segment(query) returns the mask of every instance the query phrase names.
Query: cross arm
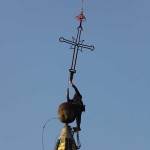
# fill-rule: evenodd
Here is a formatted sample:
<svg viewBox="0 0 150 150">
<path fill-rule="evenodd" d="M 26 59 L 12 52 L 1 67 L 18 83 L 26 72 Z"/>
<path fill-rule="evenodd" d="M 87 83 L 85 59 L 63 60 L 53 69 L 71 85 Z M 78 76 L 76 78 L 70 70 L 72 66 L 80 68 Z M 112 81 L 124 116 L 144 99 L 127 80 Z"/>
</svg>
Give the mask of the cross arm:
<svg viewBox="0 0 150 150">
<path fill-rule="evenodd" d="M 68 40 L 63 37 L 59 38 L 60 43 L 61 42 L 64 42 L 72 45 L 76 45 L 76 42 L 75 42 Z"/>
<path fill-rule="evenodd" d="M 96 48 L 92 45 L 90 47 L 89 45 L 79 44 L 78 46 L 82 48 L 89 49 L 92 51 Z"/>
</svg>

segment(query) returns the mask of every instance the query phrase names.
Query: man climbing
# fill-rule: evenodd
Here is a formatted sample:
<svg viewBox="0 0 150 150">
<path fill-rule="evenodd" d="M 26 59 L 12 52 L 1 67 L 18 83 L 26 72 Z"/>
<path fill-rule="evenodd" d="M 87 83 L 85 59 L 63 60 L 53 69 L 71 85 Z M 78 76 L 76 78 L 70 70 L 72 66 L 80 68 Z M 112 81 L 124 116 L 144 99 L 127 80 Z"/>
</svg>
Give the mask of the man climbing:
<svg viewBox="0 0 150 150">
<path fill-rule="evenodd" d="M 85 105 L 84 105 L 82 100 L 82 96 L 75 85 L 72 83 L 72 80 L 70 83 L 74 89 L 75 91 L 73 99 L 70 99 L 69 96 L 69 91 L 67 94 L 68 101 L 72 103 L 72 105 L 73 103 L 75 108 L 76 114 L 76 125 L 77 125 L 74 129 L 76 132 L 81 130 L 80 126 L 81 122 L 81 116 L 83 111 L 85 111 Z"/>
</svg>

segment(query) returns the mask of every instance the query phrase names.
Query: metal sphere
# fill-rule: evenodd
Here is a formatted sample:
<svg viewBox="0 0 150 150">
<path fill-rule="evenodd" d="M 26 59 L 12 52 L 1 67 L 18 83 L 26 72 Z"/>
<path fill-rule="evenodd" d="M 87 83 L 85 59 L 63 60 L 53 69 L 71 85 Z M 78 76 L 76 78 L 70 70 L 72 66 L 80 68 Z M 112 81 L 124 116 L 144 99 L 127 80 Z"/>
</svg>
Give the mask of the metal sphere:
<svg viewBox="0 0 150 150">
<path fill-rule="evenodd" d="M 69 102 L 65 102 L 61 104 L 58 109 L 58 116 L 59 120 L 63 123 L 71 123 L 75 120 L 77 113 L 76 115 L 75 105 Z"/>
</svg>

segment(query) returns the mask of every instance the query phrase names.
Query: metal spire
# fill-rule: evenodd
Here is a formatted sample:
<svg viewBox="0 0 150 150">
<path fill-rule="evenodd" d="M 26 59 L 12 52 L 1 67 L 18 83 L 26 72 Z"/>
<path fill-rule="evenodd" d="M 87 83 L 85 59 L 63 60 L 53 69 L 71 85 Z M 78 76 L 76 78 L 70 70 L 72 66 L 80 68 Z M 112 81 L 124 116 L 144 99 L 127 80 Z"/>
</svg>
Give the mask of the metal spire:
<svg viewBox="0 0 150 150">
<path fill-rule="evenodd" d="M 73 134 L 74 134 L 70 126 L 66 125 L 65 124 L 64 128 L 63 128 L 59 138 L 56 145 L 55 150 L 75 150 L 79 149 L 75 142 L 74 137 L 73 139 Z"/>
<path fill-rule="evenodd" d="M 81 34 L 83 30 L 82 24 L 86 19 L 83 13 L 83 0 L 82 1 L 82 8 L 80 14 L 75 18 L 79 21 L 79 25 L 77 28 L 77 33 L 76 38 L 72 37 L 72 40 L 68 40 L 63 37 L 59 38 L 59 41 L 67 43 L 71 45 L 70 49 L 73 49 L 73 53 L 71 65 L 70 70 L 69 68 L 70 74 L 70 82 L 75 91 L 75 93 L 73 99 L 69 99 L 69 87 L 67 90 L 67 102 L 62 103 L 58 108 L 58 117 L 60 121 L 61 122 L 65 124 L 64 128 L 63 128 L 59 138 L 56 145 L 55 150 L 75 150 L 80 149 L 81 145 L 79 138 L 79 132 L 81 129 L 80 130 L 81 116 L 82 112 L 85 111 L 85 105 L 84 105 L 82 100 L 82 96 L 79 92 L 77 88 L 72 82 L 73 76 L 75 72 L 76 74 L 76 65 L 79 51 L 83 52 L 83 49 L 88 49 L 92 51 L 95 49 L 93 45 L 87 45 L 83 44 L 84 40 L 81 40 Z M 75 118 L 76 120 L 76 124 L 77 126 L 73 128 L 72 128 L 67 124 L 74 122 Z M 76 133 L 77 137 L 76 141 L 75 143 L 74 137 L 74 133 Z"/>
</svg>

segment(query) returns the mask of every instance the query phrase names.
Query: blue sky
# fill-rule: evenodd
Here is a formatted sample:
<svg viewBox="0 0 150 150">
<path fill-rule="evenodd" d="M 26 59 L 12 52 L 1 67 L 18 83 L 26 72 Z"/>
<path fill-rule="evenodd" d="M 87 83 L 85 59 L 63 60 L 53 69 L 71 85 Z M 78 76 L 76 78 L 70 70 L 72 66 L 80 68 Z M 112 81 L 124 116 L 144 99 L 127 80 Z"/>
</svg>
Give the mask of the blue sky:
<svg viewBox="0 0 150 150">
<path fill-rule="evenodd" d="M 83 26 L 84 30 L 82 34 L 82 39 L 84 39 L 86 44 L 94 45 L 96 49 L 92 52 L 88 51 L 79 54 L 74 82 L 77 85 L 83 96 L 83 100 L 86 105 L 86 113 L 83 114 L 80 137 L 82 145 L 81 150 L 93 150 L 97 149 L 110 150 L 150 150 L 150 144 L 150 71 L 149 67 L 150 63 L 150 0 L 125 0 L 95 0 L 93 1 L 85 0 L 84 13 L 87 19 Z M 10 149 L 15 150 L 22 150 L 31 149 L 42 150 L 41 140 L 43 124 L 51 117 L 57 117 L 57 109 L 60 104 L 65 101 L 65 97 L 67 82 L 71 60 L 72 52 L 69 48 L 69 45 L 59 42 L 59 37 L 63 36 L 68 39 L 76 36 L 76 28 L 79 22 L 73 18 L 80 13 L 81 4 L 81 0 L 43 0 L 1 0 L 0 3 L 0 116 L 1 120 L 0 127 L 0 149 L 6 150 Z M 45 150 L 53 150 L 56 138 L 59 134 L 63 126 L 58 120 L 52 120 L 45 129 L 44 140 Z M 73 90 L 71 94 L 73 97 Z"/>
</svg>

